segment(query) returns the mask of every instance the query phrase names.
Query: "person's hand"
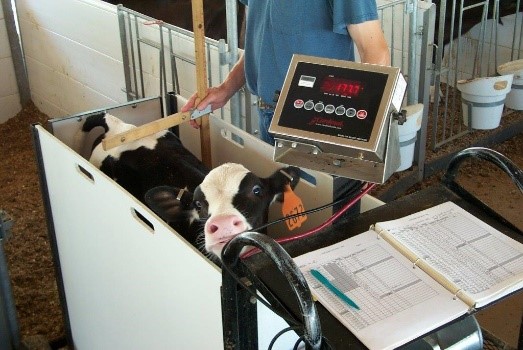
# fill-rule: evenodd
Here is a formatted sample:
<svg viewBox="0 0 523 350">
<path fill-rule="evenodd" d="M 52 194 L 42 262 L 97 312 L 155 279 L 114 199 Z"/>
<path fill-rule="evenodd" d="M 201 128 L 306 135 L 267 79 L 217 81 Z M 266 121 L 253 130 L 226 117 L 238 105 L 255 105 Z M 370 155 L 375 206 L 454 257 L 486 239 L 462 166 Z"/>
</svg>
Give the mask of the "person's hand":
<svg viewBox="0 0 523 350">
<path fill-rule="evenodd" d="M 230 97 L 230 96 L 223 86 L 224 85 L 220 85 L 220 86 L 208 88 L 207 90 L 207 94 L 197 105 L 196 103 L 198 99 L 198 92 L 194 93 L 188 100 L 184 106 L 183 105 L 179 112 L 185 112 L 193 110 L 195 108 L 199 110 L 203 110 L 209 105 L 211 105 L 212 112 L 213 111 L 222 107 L 226 104 Z M 199 125 L 196 120 L 191 119 L 190 124 L 195 128 L 199 128 Z"/>
</svg>

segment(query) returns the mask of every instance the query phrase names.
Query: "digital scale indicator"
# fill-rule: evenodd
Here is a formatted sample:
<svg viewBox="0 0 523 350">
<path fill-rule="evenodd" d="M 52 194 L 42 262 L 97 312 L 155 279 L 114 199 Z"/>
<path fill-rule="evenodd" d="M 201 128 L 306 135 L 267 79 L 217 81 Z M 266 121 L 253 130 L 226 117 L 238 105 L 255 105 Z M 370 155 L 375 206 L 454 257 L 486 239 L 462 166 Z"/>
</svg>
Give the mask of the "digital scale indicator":
<svg viewBox="0 0 523 350">
<path fill-rule="evenodd" d="M 357 81 L 331 76 L 324 77 L 320 86 L 320 91 L 326 94 L 330 94 L 339 96 L 352 97 L 358 97 L 360 93 L 364 88 L 364 83 L 361 81 Z"/>
<path fill-rule="evenodd" d="M 346 177 L 380 183 L 384 182 L 399 166 L 399 142 L 397 138 L 397 126 L 392 125 L 391 114 L 400 110 L 406 88 L 406 83 L 398 68 L 300 55 L 294 55 L 289 68 L 275 111 L 269 131 L 274 134 L 276 140 L 274 160 Z"/>
</svg>

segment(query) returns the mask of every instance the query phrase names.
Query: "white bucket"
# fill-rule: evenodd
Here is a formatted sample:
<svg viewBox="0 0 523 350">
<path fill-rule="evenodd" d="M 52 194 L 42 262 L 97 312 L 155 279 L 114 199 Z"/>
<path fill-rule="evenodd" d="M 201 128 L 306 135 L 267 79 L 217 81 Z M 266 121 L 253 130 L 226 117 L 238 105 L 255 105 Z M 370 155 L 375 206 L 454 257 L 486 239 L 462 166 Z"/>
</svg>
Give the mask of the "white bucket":
<svg viewBox="0 0 523 350">
<path fill-rule="evenodd" d="M 489 129 L 493 129 L 499 126 L 506 97 L 506 95 L 510 92 L 513 78 L 513 73 L 501 76 L 493 77 L 485 77 L 468 80 L 461 80 L 457 82 L 457 87 L 461 94 L 464 124 L 469 127 L 469 119 L 471 128 L 484 130 Z"/>
<path fill-rule="evenodd" d="M 523 110 L 523 59 L 519 59 L 514 61 L 508 62 L 499 66 L 497 70 L 500 75 L 510 74 L 514 74 L 511 90 L 508 94 L 506 98 L 505 105 L 509 108 L 516 110 Z"/>
<path fill-rule="evenodd" d="M 407 118 L 405 122 L 401 125 L 398 125 L 399 140 L 400 146 L 400 165 L 397 171 L 402 171 L 411 167 L 413 162 L 416 139 L 417 139 L 417 132 L 421 129 L 423 110 L 423 104 L 416 104 L 405 107 Z"/>
</svg>

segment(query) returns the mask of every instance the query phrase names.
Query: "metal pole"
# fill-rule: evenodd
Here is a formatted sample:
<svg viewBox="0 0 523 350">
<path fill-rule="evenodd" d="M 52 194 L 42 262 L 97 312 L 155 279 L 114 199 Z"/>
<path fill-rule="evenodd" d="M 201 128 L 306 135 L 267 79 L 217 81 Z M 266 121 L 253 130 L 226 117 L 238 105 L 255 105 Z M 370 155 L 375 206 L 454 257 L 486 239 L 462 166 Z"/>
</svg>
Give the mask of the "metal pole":
<svg viewBox="0 0 523 350">
<path fill-rule="evenodd" d="M 18 30 L 17 21 L 15 15 L 14 7 L 12 0 L 1 0 L 10 47 L 12 59 L 16 76 L 18 91 L 20 98 L 20 102 L 23 107 L 31 101 L 31 97 L 27 71 L 25 59 L 20 35 Z"/>
<path fill-rule="evenodd" d="M 407 104 L 409 105 L 417 103 L 418 99 L 418 84 L 419 78 L 416 71 L 416 58 L 418 32 L 417 18 L 418 8 L 418 0 L 412 0 L 412 3 L 408 6 L 411 6 L 409 20 L 409 34 L 410 42 L 409 46 L 408 65 L 408 76 L 409 80 L 407 96 Z"/>
<path fill-rule="evenodd" d="M 122 52 L 122 58 L 124 71 L 125 81 L 125 92 L 127 96 L 127 101 L 131 101 L 136 99 L 137 90 L 133 93 L 132 89 L 131 76 L 131 71 L 135 72 L 134 65 L 132 71 L 130 67 L 129 53 L 129 49 L 127 45 L 127 38 L 125 20 L 125 14 L 122 5 L 117 5 L 117 13 L 119 25 L 121 46 Z M 128 30 L 131 32 L 131 29 Z"/>
<path fill-rule="evenodd" d="M 15 305 L 11 287 L 6 258 L 3 246 L 4 239 L 12 224 L 12 220 L 5 216 L 3 211 L 0 211 L 0 349 L 20 349 L 20 337 Z"/>
<path fill-rule="evenodd" d="M 226 10 L 227 32 L 227 38 L 229 53 L 229 71 L 235 65 L 238 60 L 238 36 L 237 13 L 238 12 L 236 0 L 226 0 Z M 231 120 L 232 124 L 242 129 L 245 129 L 242 122 L 241 115 L 240 94 L 237 92 L 230 98 Z"/>
</svg>

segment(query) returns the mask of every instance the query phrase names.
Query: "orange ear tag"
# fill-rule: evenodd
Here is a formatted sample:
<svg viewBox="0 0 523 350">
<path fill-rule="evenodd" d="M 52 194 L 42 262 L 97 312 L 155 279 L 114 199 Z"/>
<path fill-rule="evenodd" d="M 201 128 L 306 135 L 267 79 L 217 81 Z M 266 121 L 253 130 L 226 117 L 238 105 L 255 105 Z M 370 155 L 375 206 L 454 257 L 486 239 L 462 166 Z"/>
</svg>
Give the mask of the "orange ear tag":
<svg viewBox="0 0 523 350">
<path fill-rule="evenodd" d="M 284 217 L 286 217 L 304 212 L 304 207 L 302 201 L 293 191 L 290 185 L 286 185 L 285 190 L 283 196 L 282 213 Z M 297 228 L 301 227 L 302 223 L 307 220 L 307 216 L 304 214 L 288 219 L 285 221 L 290 232 L 291 231 Z"/>
</svg>

